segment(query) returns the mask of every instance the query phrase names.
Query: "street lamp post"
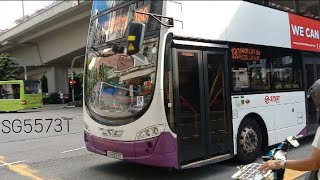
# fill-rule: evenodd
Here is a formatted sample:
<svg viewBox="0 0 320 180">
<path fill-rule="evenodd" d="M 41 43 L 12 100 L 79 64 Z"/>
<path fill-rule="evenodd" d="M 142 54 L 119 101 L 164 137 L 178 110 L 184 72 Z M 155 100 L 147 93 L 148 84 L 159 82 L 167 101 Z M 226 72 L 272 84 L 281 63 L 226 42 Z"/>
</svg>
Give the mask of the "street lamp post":
<svg viewBox="0 0 320 180">
<path fill-rule="evenodd" d="M 73 68 L 75 60 L 76 60 L 84 56 L 85 55 L 79 55 L 81 56 L 77 56 L 72 59 L 71 68 L 72 73 L 71 74 L 71 80 L 73 83 L 74 78 L 73 73 L 74 73 Z M 72 89 L 72 102 L 74 102 L 74 86 Z"/>
<path fill-rule="evenodd" d="M 25 16 L 24 9 L 24 2 L 25 1 L 21 0 L 22 4 L 22 12 L 23 18 Z"/>
<path fill-rule="evenodd" d="M 27 69 L 26 65 L 23 65 L 24 71 L 24 79 L 27 80 Z"/>
</svg>

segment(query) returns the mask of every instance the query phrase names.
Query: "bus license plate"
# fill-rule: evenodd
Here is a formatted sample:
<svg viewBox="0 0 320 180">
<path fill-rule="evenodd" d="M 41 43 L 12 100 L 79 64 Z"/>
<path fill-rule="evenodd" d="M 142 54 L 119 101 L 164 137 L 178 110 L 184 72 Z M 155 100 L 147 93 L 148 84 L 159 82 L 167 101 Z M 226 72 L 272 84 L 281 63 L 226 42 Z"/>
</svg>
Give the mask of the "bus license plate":
<svg viewBox="0 0 320 180">
<path fill-rule="evenodd" d="M 121 153 L 111 151 L 107 151 L 107 156 L 113 158 L 119 159 L 123 159 L 123 154 Z"/>
</svg>

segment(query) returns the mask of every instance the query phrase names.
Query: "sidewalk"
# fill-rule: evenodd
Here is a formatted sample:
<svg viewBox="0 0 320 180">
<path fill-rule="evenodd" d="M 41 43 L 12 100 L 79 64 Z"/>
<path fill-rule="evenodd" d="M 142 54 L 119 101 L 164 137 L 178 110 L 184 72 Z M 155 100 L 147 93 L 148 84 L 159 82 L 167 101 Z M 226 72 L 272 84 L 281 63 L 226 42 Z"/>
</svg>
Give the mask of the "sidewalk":
<svg viewBox="0 0 320 180">
<path fill-rule="evenodd" d="M 43 107 L 37 110 L 45 110 L 43 111 L 48 110 L 58 110 L 62 108 L 74 108 L 79 109 L 83 107 L 79 107 L 71 106 L 67 107 L 67 104 L 45 104 L 42 106 Z M 32 110 L 36 110 L 38 109 L 34 109 Z M 30 108 L 29 111 L 31 110 L 32 111 Z"/>
<path fill-rule="evenodd" d="M 66 104 L 46 104 L 44 105 L 43 105 L 42 109 L 45 110 L 52 110 L 64 108 L 64 107 L 68 105 Z"/>
</svg>

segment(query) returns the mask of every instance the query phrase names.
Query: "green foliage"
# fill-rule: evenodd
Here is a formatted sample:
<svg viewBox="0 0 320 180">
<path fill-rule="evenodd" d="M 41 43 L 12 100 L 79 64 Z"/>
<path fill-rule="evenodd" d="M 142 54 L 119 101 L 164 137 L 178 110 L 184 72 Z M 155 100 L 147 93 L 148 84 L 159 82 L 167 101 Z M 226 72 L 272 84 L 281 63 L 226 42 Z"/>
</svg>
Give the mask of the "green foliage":
<svg viewBox="0 0 320 180">
<path fill-rule="evenodd" d="M 43 97 L 43 104 L 60 104 L 61 102 L 59 93 L 54 92 L 56 93 L 51 93 L 47 96 Z"/>
<path fill-rule="evenodd" d="M 43 93 L 48 93 L 48 83 L 47 78 L 44 74 L 41 79 L 41 88 Z"/>
<path fill-rule="evenodd" d="M 13 80 L 18 79 L 17 76 L 20 71 L 21 71 L 21 67 L 17 67 L 18 64 L 14 63 L 12 59 L 10 59 L 10 55 L 6 53 L 2 53 L 4 54 L 0 54 L 0 80 L 2 81 Z"/>
<path fill-rule="evenodd" d="M 74 77 L 74 81 L 75 79 L 77 83 L 75 84 L 74 89 L 75 87 L 74 91 L 75 89 L 75 94 L 79 95 L 82 94 L 83 88 L 82 90 L 83 78 L 83 73 L 78 73 L 77 75 L 75 72 Z"/>
</svg>

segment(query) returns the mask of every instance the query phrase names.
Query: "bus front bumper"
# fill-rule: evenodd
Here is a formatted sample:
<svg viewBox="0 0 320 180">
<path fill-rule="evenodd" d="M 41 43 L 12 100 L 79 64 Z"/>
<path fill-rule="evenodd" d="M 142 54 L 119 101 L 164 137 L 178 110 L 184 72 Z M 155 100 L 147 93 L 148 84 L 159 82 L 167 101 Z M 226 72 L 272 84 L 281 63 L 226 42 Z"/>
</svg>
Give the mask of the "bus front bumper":
<svg viewBox="0 0 320 180">
<path fill-rule="evenodd" d="M 178 169 L 178 164 L 177 143 L 176 139 L 168 132 L 163 132 L 160 136 L 144 140 L 132 142 L 118 141 L 110 140 L 94 136 L 85 130 L 84 137 L 86 147 L 89 151 L 103 155 L 107 155 L 107 151 L 121 153 L 124 161 L 125 160 L 136 163 L 147 165 L 160 167 L 173 168 Z"/>
</svg>

